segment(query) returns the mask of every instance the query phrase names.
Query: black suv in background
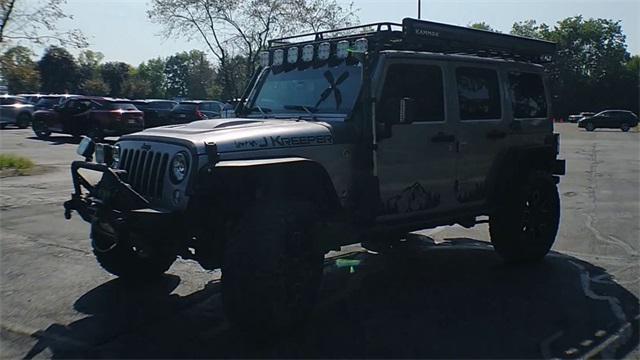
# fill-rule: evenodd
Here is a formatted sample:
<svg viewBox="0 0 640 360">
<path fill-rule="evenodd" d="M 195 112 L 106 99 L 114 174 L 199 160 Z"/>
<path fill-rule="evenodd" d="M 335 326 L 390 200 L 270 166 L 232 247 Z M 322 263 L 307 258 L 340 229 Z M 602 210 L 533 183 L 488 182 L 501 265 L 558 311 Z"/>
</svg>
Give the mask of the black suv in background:
<svg viewBox="0 0 640 360">
<path fill-rule="evenodd" d="M 597 128 L 609 128 L 614 129 L 618 128 L 627 133 L 629 129 L 638 125 L 638 117 L 633 112 L 625 110 L 605 110 L 593 116 L 582 118 L 578 123 L 578 127 L 584 128 L 588 131 L 593 131 Z"/>
<path fill-rule="evenodd" d="M 182 101 L 175 106 L 170 112 L 170 119 L 172 124 L 187 123 L 198 120 L 220 118 L 222 112 L 225 107 L 224 103 L 216 101 L 192 100 Z"/>
<path fill-rule="evenodd" d="M 172 124 L 169 117 L 171 110 L 176 106 L 177 102 L 169 100 L 161 100 L 149 99 L 147 100 L 132 100 L 131 103 L 144 113 L 145 127 L 148 128 Z"/>
</svg>

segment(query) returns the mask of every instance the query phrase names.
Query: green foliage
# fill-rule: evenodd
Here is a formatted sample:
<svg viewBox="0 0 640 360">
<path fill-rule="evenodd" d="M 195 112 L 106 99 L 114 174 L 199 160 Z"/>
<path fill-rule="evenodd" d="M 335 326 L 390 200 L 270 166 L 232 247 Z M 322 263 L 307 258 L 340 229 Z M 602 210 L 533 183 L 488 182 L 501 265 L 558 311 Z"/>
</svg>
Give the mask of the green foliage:
<svg viewBox="0 0 640 360">
<path fill-rule="evenodd" d="M 207 58 L 204 52 L 197 50 L 192 50 L 189 52 L 181 52 L 169 57 L 166 62 L 164 73 L 166 77 L 166 95 L 169 97 L 183 97 L 193 99 L 203 99 L 210 98 L 214 89 L 212 89 L 215 79 L 215 71 L 212 65 Z"/>
<path fill-rule="evenodd" d="M 565 118 L 569 115 L 583 111 L 597 111 L 614 108 L 627 109 L 638 113 L 638 71 L 633 70 L 634 64 L 639 60 L 630 58 L 626 50 L 625 38 L 619 21 L 603 19 L 585 19 L 578 15 L 560 21 L 552 28 L 544 24 L 538 25 L 533 19 L 513 24 L 511 34 L 532 37 L 555 42 L 557 46 L 557 52 L 553 64 L 549 66 L 554 96 L 553 107 L 555 116 Z"/>
<path fill-rule="evenodd" d="M 73 56 L 66 50 L 60 47 L 55 46 L 51 46 L 45 50 L 45 53 L 38 63 L 38 67 L 40 72 L 41 84 L 41 91 L 45 93 L 66 93 L 73 92 L 77 89 L 78 79 L 78 67 Z"/>
<path fill-rule="evenodd" d="M 96 96 L 108 96 L 110 92 L 110 87 L 100 78 L 92 78 L 87 80 L 82 83 L 79 90 L 82 94 Z"/>
<path fill-rule="evenodd" d="M 159 58 L 151 59 L 138 65 L 138 75 L 140 79 L 146 82 L 147 86 L 147 97 L 152 98 L 164 98 L 166 95 L 167 79 L 165 73 L 166 62 L 163 58 L 157 57 Z"/>
<path fill-rule="evenodd" d="M 20 156 L 12 154 L 0 154 L 0 170 L 5 170 L 10 169 L 24 171 L 32 169 L 35 165 L 31 160 L 25 157 Z"/>
<path fill-rule="evenodd" d="M 131 66 L 123 62 L 107 62 L 101 66 L 100 71 L 103 81 L 110 87 L 109 96 L 114 97 L 120 97 L 124 96 L 124 89 L 125 83 L 130 77 Z"/>
<path fill-rule="evenodd" d="M 475 23 L 469 24 L 468 27 L 473 29 L 480 30 L 490 31 L 499 33 L 500 31 L 494 29 L 488 24 L 484 22 L 477 22 Z"/>
<path fill-rule="evenodd" d="M 0 56 L 0 73 L 7 82 L 8 90 L 13 93 L 27 93 L 38 92 L 40 85 L 40 75 L 38 71 L 36 63 L 32 60 L 33 52 L 29 49 L 23 46 L 16 46 L 8 49 L 5 53 Z"/>
</svg>

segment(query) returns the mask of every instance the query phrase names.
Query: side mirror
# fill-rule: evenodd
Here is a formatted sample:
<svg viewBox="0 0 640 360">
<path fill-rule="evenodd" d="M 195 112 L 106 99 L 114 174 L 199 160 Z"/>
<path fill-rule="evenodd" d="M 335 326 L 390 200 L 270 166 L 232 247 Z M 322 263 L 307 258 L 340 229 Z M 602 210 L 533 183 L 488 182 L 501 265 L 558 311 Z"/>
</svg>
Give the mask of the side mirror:
<svg viewBox="0 0 640 360">
<path fill-rule="evenodd" d="M 405 97 L 400 100 L 400 109 L 399 124 L 410 124 L 414 121 L 415 117 L 415 100 L 411 98 Z"/>
<path fill-rule="evenodd" d="M 91 161 L 94 153 L 95 148 L 95 144 L 93 140 L 87 136 L 83 136 L 82 140 L 78 146 L 79 147 L 75 150 L 77 154 L 84 157 L 86 162 L 87 161 Z"/>
</svg>

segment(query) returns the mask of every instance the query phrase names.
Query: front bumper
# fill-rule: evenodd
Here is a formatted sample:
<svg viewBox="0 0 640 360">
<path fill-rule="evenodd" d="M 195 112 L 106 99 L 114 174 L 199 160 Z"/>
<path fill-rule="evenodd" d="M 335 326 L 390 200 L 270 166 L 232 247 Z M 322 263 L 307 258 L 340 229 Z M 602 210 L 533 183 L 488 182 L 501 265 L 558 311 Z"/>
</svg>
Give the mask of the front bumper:
<svg viewBox="0 0 640 360">
<path fill-rule="evenodd" d="M 74 189 L 71 199 L 64 203 L 65 213 L 65 218 L 70 219 L 72 211 L 76 211 L 84 220 L 93 224 L 100 223 L 107 223 L 121 230 L 134 231 L 147 231 L 151 229 L 163 229 L 163 225 L 175 223 L 177 217 L 174 213 L 152 208 L 147 200 L 133 189 L 130 185 L 121 180 L 121 176 L 126 173 L 121 170 L 114 170 L 103 164 L 99 164 L 82 161 L 74 161 L 71 166 L 71 170 Z M 80 168 L 102 173 L 102 178 L 97 184 L 93 185 L 79 173 Z"/>
</svg>

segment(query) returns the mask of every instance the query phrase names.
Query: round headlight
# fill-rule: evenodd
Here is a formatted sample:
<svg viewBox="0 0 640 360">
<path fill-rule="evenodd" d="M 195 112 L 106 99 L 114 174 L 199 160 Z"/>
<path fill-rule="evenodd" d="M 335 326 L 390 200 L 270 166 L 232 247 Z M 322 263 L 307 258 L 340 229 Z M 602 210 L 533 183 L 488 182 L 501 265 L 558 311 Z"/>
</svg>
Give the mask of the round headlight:
<svg viewBox="0 0 640 360">
<path fill-rule="evenodd" d="M 170 172 L 172 180 L 176 183 L 180 183 L 186 178 L 188 170 L 188 158 L 186 154 L 182 152 L 178 152 L 173 158 L 171 162 L 171 172 Z"/>
</svg>

